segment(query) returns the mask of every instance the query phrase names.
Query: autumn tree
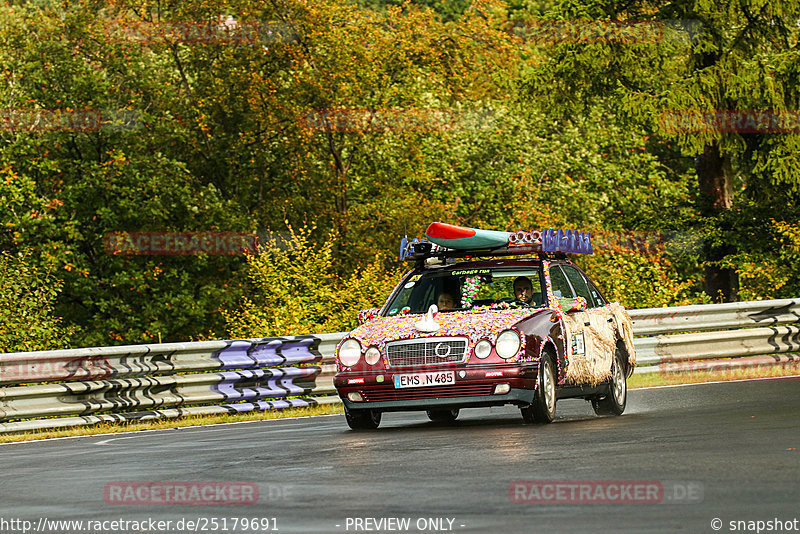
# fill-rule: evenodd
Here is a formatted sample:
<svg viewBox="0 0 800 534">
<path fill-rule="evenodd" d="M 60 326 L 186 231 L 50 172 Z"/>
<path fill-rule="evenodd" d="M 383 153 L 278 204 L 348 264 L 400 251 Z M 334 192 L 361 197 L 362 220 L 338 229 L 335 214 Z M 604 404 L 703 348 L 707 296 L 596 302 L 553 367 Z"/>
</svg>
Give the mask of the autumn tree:
<svg viewBox="0 0 800 534">
<path fill-rule="evenodd" d="M 668 158 L 691 157 L 697 182 L 695 193 L 697 213 L 716 229 L 708 233 L 704 251 L 706 292 L 715 299 L 736 300 L 738 284 L 736 270 L 722 260 L 736 252 L 737 235 L 732 229 L 743 222 L 735 214 L 752 200 L 764 203 L 764 196 L 775 190 L 798 191 L 797 133 L 780 134 L 764 131 L 717 127 L 707 121 L 671 123 L 670 118 L 742 110 L 778 112 L 799 109 L 796 75 L 799 5 L 795 2 L 739 2 L 731 5 L 700 1 L 690 2 L 650 1 L 623 4 L 597 0 L 583 3 L 558 2 L 538 13 L 539 19 L 533 26 L 530 39 L 545 51 L 546 60 L 533 71 L 528 81 L 531 95 L 548 100 L 562 110 L 584 110 L 602 98 L 621 110 L 625 125 L 645 127 L 654 137 L 650 146 L 667 145 Z M 793 193 L 783 199 L 796 199 Z"/>
</svg>

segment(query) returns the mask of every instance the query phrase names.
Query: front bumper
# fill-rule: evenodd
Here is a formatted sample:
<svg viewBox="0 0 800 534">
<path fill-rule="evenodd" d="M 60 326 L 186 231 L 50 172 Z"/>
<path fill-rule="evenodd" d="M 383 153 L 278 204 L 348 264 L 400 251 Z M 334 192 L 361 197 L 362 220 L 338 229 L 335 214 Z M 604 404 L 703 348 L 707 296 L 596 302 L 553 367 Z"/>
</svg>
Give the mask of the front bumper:
<svg viewBox="0 0 800 534">
<path fill-rule="evenodd" d="M 527 363 L 523 365 L 508 366 L 440 367 L 422 367 L 411 370 L 387 370 L 376 372 L 341 372 L 334 377 L 334 384 L 345 406 L 350 410 L 367 409 L 378 409 L 382 411 L 405 411 L 495 406 L 508 404 L 527 405 L 532 403 L 538 369 L 536 364 Z M 394 388 L 394 375 L 415 372 L 436 372 L 441 371 L 456 371 L 455 384 L 406 388 Z M 507 383 L 511 390 L 503 394 L 494 394 L 495 386 Z M 357 392 L 363 397 L 363 401 L 351 401 L 347 395 L 353 392 Z"/>
</svg>

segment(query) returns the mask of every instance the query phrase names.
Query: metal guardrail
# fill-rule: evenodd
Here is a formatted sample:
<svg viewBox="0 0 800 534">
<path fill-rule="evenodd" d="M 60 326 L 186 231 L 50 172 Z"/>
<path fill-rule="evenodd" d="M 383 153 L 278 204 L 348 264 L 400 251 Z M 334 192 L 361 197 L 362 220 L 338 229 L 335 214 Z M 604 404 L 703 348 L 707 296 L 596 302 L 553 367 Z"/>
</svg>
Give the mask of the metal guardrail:
<svg viewBox="0 0 800 534">
<path fill-rule="evenodd" d="M 696 305 L 676 307 L 638 309 L 630 311 L 635 335 L 651 335 L 690 331 L 706 331 L 759 326 L 773 326 L 800 323 L 800 299 L 754 301 L 708 305 Z"/>
<path fill-rule="evenodd" d="M 85 425 L 105 421 L 138 420 L 194 414 L 224 414 L 302 406 L 330 402 L 336 399 L 315 399 L 313 395 L 333 393 L 318 386 L 316 379 L 323 368 L 317 365 L 325 359 L 319 349 L 331 354 L 340 335 L 317 335 L 245 340 L 159 344 L 0 354 L 0 432 Z"/>
<path fill-rule="evenodd" d="M 155 419 L 205 414 L 231 414 L 338 402 L 332 380 L 335 372 L 333 350 L 345 333 L 327 333 L 314 335 L 246 340 L 159 344 L 0 354 L 0 432 L 76 426 L 106 422 Z M 639 372 L 659 372 L 759 365 L 797 364 L 800 359 L 791 352 L 800 351 L 800 298 L 739 303 L 630 310 L 636 336 L 635 342 Z"/>
<path fill-rule="evenodd" d="M 800 360 L 793 352 L 800 351 L 800 299 L 775 300 L 630 310 L 635 336 L 651 336 L 635 338 L 638 373 L 688 371 L 772 365 L 797 364 Z"/>
</svg>

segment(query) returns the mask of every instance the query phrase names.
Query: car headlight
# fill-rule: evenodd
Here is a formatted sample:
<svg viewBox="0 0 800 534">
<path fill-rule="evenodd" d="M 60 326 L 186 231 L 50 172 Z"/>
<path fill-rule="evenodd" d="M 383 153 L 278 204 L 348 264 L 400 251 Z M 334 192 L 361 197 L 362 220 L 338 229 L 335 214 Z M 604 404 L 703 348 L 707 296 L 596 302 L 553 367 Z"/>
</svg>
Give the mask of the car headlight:
<svg viewBox="0 0 800 534">
<path fill-rule="evenodd" d="M 343 366 L 351 367 L 357 364 L 361 355 L 361 344 L 355 339 L 349 338 L 340 346 L 338 354 L 339 360 Z"/>
<path fill-rule="evenodd" d="M 380 359 L 381 354 L 379 349 L 374 346 L 370 346 L 365 353 L 365 358 L 366 362 L 370 365 L 375 365 Z"/>
<path fill-rule="evenodd" d="M 491 351 L 491 343 L 487 340 L 480 340 L 476 345 L 474 351 L 477 358 L 481 359 L 485 359 L 490 355 Z"/>
<path fill-rule="evenodd" d="M 517 354 L 521 345 L 520 335 L 514 330 L 506 330 L 498 336 L 496 344 L 496 350 L 499 356 L 504 359 L 508 359 L 511 358 Z"/>
</svg>

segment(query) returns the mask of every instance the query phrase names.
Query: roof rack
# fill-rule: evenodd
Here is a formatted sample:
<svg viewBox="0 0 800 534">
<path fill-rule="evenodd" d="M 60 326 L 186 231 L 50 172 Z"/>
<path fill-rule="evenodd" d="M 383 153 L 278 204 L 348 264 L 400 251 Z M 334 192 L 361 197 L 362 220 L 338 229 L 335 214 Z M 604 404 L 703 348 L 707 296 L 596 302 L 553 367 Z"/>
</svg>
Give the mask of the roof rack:
<svg viewBox="0 0 800 534">
<path fill-rule="evenodd" d="M 442 259 L 464 257 L 487 257 L 537 254 L 545 259 L 550 253 L 559 257 L 566 253 L 593 254 L 590 233 L 573 230 L 553 229 L 507 232 L 502 232 L 461 227 L 439 222 L 435 222 L 430 225 L 426 231 L 427 240 L 414 239 L 410 242 L 406 236 L 401 240 L 400 253 L 400 260 L 424 260 L 435 257 Z"/>
</svg>

